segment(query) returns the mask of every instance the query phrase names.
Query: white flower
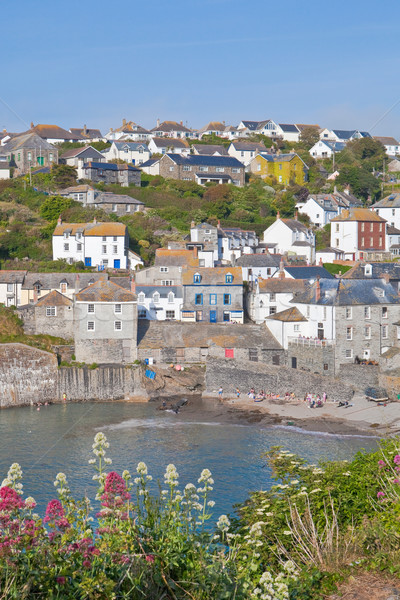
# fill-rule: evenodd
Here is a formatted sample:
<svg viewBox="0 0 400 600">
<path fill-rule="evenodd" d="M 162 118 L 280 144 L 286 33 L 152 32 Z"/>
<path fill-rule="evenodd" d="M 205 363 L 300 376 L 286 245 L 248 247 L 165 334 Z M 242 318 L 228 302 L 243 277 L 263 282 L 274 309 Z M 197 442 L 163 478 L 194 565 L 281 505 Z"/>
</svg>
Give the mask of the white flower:
<svg viewBox="0 0 400 600">
<path fill-rule="evenodd" d="M 347 476 L 351 476 L 351 472 L 346 472 L 342 473 L 342 475 Z"/>
<path fill-rule="evenodd" d="M 321 491 L 321 489 L 319 488 L 317 488 L 315 489 L 311 491 L 310 490 L 310 494 L 316 493 Z"/>
<path fill-rule="evenodd" d="M 217 523 L 217 527 L 220 531 L 224 532 L 228 531 L 228 530 L 230 526 L 230 522 L 227 516 L 223 514 L 223 515 L 220 516 Z"/>
<path fill-rule="evenodd" d="M 147 475 L 148 471 L 147 466 L 144 462 L 139 462 L 137 466 L 137 473 L 139 473 L 141 475 Z"/>
<path fill-rule="evenodd" d="M 215 502 L 212 500 L 211 500 L 207 502 L 208 506 L 212 508 L 213 507 L 215 506 Z"/>
<path fill-rule="evenodd" d="M 25 500 L 25 507 L 29 509 L 32 509 L 36 507 L 36 502 L 34 498 L 32 497 L 27 497 Z"/>
<path fill-rule="evenodd" d="M 283 531 L 283 534 L 288 536 L 291 535 L 292 535 L 292 531 L 288 530 L 284 530 L 286 531 Z"/>
<path fill-rule="evenodd" d="M 293 485 L 297 485 L 299 482 L 299 480 L 291 480 L 290 484 Z"/>
</svg>

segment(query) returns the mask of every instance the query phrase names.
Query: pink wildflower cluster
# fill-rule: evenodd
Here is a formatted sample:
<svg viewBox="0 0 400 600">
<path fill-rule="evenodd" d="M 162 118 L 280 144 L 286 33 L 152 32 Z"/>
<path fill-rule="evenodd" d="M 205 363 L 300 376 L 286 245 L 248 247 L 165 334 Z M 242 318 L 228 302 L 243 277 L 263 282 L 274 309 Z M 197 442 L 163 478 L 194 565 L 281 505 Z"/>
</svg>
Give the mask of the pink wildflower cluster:
<svg viewBox="0 0 400 600">
<path fill-rule="evenodd" d="M 93 540 L 90 538 L 84 538 L 78 541 L 71 544 L 67 547 L 67 551 L 73 553 L 77 553 L 81 555 L 83 559 L 82 565 L 86 568 L 91 568 L 93 556 L 98 556 L 100 553 L 99 549 L 93 544 Z"/>
<path fill-rule="evenodd" d="M 25 545 L 32 546 L 36 544 L 39 535 L 44 530 L 37 525 L 33 519 L 27 519 L 19 513 L 20 509 L 24 508 L 25 504 L 15 490 L 6 486 L 0 487 L 0 556 L 8 555 L 16 551 L 24 540 Z"/>
<path fill-rule="evenodd" d="M 46 515 L 43 522 L 47 523 L 49 522 L 51 523 L 60 530 L 63 531 L 71 526 L 65 516 L 65 513 L 60 501 L 55 499 L 49 502 L 46 509 Z"/>
<path fill-rule="evenodd" d="M 16 510 L 18 510 L 24 506 L 23 502 L 15 490 L 6 486 L 0 488 L 0 511 L 4 511 L 9 512 Z"/>
<path fill-rule="evenodd" d="M 97 516 L 104 517 L 118 511 L 120 518 L 127 518 L 127 512 L 121 512 L 121 509 L 131 497 L 130 493 L 126 490 L 126 483 L 124 479 L 115 472 L 110 472 L 105 479 L 104 492 L 101 497 L 101 504 L 103 508 Z"/>
</svg>

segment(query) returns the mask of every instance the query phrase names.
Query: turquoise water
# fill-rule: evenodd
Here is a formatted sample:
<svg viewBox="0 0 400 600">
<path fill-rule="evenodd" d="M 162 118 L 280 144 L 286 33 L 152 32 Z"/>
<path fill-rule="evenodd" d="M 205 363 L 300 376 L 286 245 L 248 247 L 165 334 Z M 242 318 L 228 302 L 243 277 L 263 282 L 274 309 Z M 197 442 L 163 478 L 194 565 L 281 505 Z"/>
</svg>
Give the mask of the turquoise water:
<svg viewBox="0 0 400 600">
<path fill-rule="evenodd" d="M 377 441 L 371 438 L 308 434 L 284 428 L 269 428 L 243 422 L 226 422 L 227 416 L 202 404 L 194 411 L 193 404 L 177 414 L 159 411 L 156 404 L 93 403 L 42 407 L 40 411 L 30 407 L 0 411 L 0 483 L 12 462 L 19 462 L 24 472 L 24 494 L 33 496 L 38 503 L 38 511 L 43 514 L 47 502 L 55 496 L 54 477 L 60 470 L 66 473 L 72 491 L 77 498 L 86 493 L 94 499 L 95 489 L 92 481 L 93 469 L 87 462 L 91 457 L 93 438 L 98 431 L 104 431 L 110 443 L 108 456 L 113 460 L 112 470 L 120 472 L 124 469 L 134 472 L 139 461 L 145 461 L 154 480 L 162 480 L 166 465 L 172 462 L 177 467 L 182 485 L 191 482 L 196 483 L 202 468 L 210 468 L 215 481 L 213 497 L 216 503 L 214 510 L 216 515 L 231 512 L 233 504 L 246 500 L 249 491 L 267 489 L 271 484 L 270 472 L 261 456 L 270 446 L 280 445 L 316 463 L 319 459 L 350 459 L 360 448 L 375 449 Z"/>
</svg>

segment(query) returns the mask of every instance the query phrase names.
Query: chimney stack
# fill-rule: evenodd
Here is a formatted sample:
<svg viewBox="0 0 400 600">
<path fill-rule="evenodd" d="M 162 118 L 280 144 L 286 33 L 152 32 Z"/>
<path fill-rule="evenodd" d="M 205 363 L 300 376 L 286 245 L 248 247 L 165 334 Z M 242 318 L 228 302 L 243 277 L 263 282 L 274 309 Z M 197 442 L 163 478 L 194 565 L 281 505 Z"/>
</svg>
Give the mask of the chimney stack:
<svg viewBox="0 0 400 600">
<path fill-rule="evenodd" d="M 192 230 L 195 226 L 195 222 L 193 219 L 191 222 L 191 228 Z"/>
<path fill-rule="evenodd" d="M 126 124 L 126 120 L 124 117 L 122 120 L 122 125 L 125 126 Z"/>
<path fill-rule="evenodd" d="M 197 259 L 198 257 L 198 247 L 195 245 L 193 248 L 193 253 L 195 258 Z"/>
<path fill-rule="evenodd" d="M 386 284 L 389 284 L 390 280 L 390 278 L 389 273 L 386 272 L 382 274 L 382 278 Z"/>
<path fill-rule="evenodd" d="M 93 222 L 95 224 L 97 224 L 97 220 L 96 217 L 94 217 Z"/>
<path fill-rule="evenodd" d="M 278 278 L 281 279 L 285 279 L 284 266 L 283 258 L 281 258 L 279 268 Z"/>
<path fill-rule="evenodd" d="M 78 293 L 80 290 L 80 282 L 79 273 L 76 273 L 75 280 L 75 293 Z"/>
<path fill-rule="evenodd" d="M 84 135 L 88 134 L 87 133 L 87 128 L 86 124 L 84 124 L 83 131 Z"/>
<path fill-rule="evenodd" d="M 295 214 L 295 219 L 297 222 L 298 218 L 298 212 L 296 209 Z"/>
<path fill-rule="evenodd" d="M 280 219 L 280 211 L 279 210 L 277 211 L 276 220 Z"/>
<path fill-rule="evenodd" d="M 160 120 L 158 117 L 156 121 L 156 126 L 159 127 L 160 125 Z"/>
<path fill-rule="evenodd" d="M 32 121 L 30 124 L 30 128 L 33 129 L 34 128 L 34 124 Z"/>
<path fill-rule="evenodd" d="M 58 225 L 61 225 L 62 223 L 61 215 L 60 215 L 57 222 Z"/>
<path fill-rule="evenodd" d="M 220 220 L 218 220 L 217 223 L 217 227 L 220 228 L 221 227 Z"/>
<path fill-rule="evenodd" d="M 135 276 L 132 276 L 130 284 L 130 291 L 134 294 L 136 294 L 136 283 L 134 277 Z"/>
<path fill-rule="evenodd" d="M 323 267 L 323 265 L 322 256 L 319 261 L 319 266 Z"/>
<path fill-rule="evenodd" d="M 182 126 L 183 126 L 183 122 L 181 119 L 180 124 Z"/>
<path fill-rule="evenodd" d="M 338 193 L 337 192 L 337 187 L 338 186 L 334 185 L 334 194 Z"/>
<path fill-rule="evenodd" d="M 318 277 L 316 282 L 315 299 L 317 303 L 320 300 L 321 296 L 321 291 L 319 278 Z"/>
</svg>

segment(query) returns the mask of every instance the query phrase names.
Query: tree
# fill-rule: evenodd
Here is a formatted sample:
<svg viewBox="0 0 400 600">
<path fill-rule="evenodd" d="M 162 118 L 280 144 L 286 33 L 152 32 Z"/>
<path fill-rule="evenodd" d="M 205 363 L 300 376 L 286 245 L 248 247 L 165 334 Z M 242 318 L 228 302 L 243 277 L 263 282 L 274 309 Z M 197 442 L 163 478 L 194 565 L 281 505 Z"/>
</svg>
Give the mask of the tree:
<svg viewBox="0 0 400 600">
<path fill-rule="evenodd" d="M 364 137 L 350 142 L 347 145 L 346 150 L 352 154 L 357 162 L 364 165 L 369 170 L 382 168 L 383 160 L 387 158 L 385 146 L 378 141 L 368 137 Z"/>
<path fill-rule="evenodd" d="M 70 198 L 66 198 L 59 196 L 49 196 L 42 204 L 39 211 L 42 218 L 44 218 L 46 221 L 53 222 L 57 220 L 61 213 L 71 207 L 72 201 Z"/>
<path fill-rule="evenodd" d="M 305 128 L 300 132 L 299 142 L 308 150 L 318 142 L 320 138 L 319 135 L 319 131 L 317 127 L 310 126 Z"/>
<path fill-rule="evenodd" d="M 337 183 L 351 186 L 352 191 L 356 196 L 361 197 L 366 201 L 367 201 L 369 197 L 374 197 L 378 195 L 380 188 L 379 182 L 374 175 L 362 167 L 351 165 L 343 165 L 341 168 L 340 173 L 336 180 Z"/>
<path fill-rule="evenodd" d="M 77 176 L 77 171 L 74 167 L 67 165 L 56 164 L 52 166 L 51 174 L 53 183 L 57 188 L 61 188 L 70 186 L 76 184 Z"/>
</svg>

